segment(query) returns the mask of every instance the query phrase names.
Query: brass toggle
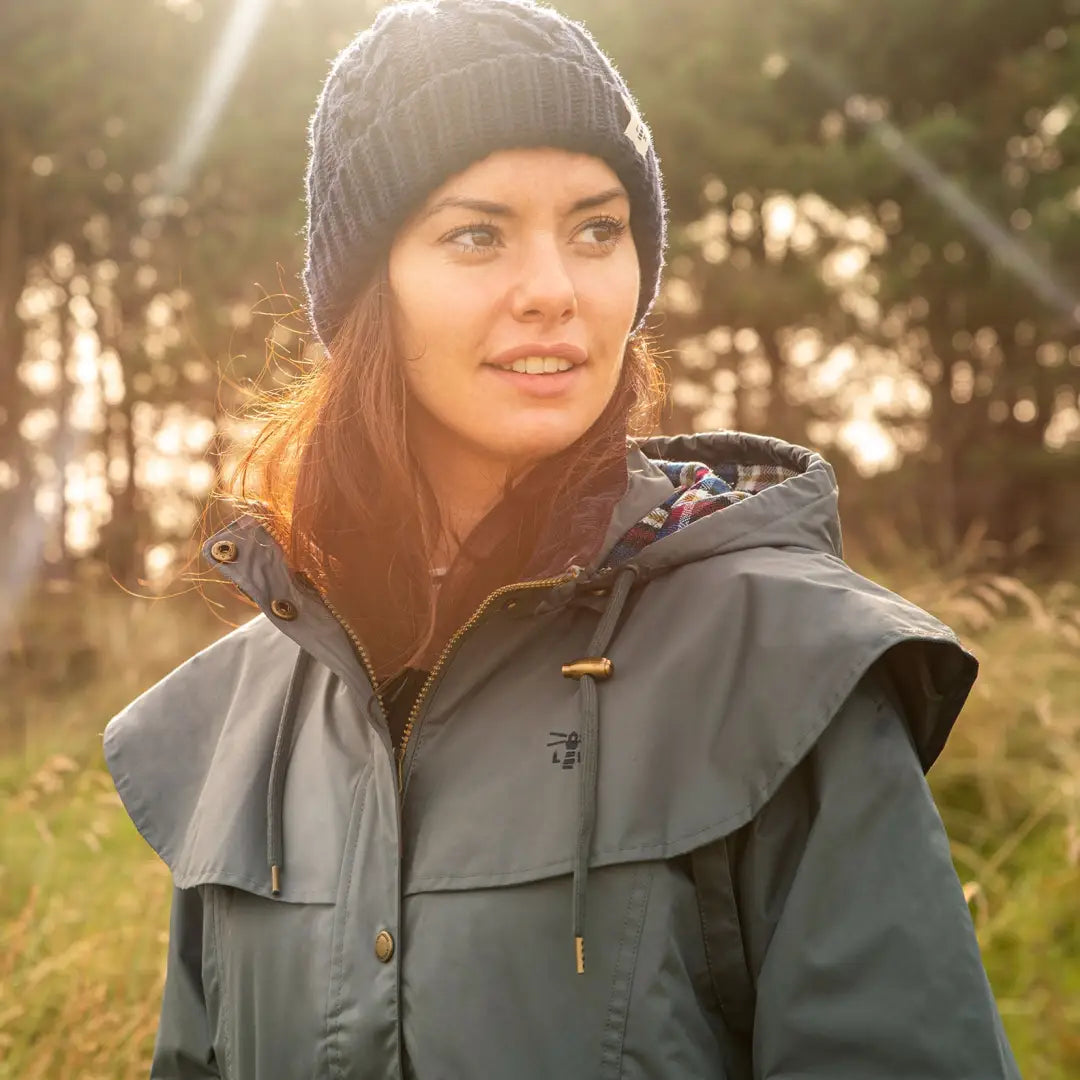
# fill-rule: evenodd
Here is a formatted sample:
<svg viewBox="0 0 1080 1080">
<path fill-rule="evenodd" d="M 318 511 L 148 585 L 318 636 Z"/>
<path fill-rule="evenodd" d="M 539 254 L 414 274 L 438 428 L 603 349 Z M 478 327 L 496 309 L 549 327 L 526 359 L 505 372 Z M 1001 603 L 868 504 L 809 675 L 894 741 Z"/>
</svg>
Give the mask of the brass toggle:
<svg viewBox="0 0 1080 1080">
<path fill-rule="evenodd" d="M 614 668 L 613 662 L 607 657 L 589 657 L 562 665 L 561 670 L 564 677 L 578 679 L 587 675 L 599 680 L 607 679 L 613 676 Z"/>
</svg>

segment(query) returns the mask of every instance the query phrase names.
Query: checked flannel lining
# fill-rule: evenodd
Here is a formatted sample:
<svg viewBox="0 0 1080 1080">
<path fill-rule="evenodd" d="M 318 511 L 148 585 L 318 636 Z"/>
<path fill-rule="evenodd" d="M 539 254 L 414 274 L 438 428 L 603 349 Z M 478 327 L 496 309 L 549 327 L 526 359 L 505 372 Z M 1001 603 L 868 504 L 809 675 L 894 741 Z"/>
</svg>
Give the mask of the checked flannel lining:
<svg viewBox="0 0 1080 1080">
<path fill-rule="evenodd" d="M 610 552 L 606 564 L 610 568 L 628 560 L 650 544 L 684 528 L 696 521 L 796 475 L 796 471 L 776 465 L 758 464 L 743 465 L 729 464 L 714 470 L 701 463 L 657 461 L 658 465 L 676 487 L 672 495 L 626 532 Z"/>
</svg>

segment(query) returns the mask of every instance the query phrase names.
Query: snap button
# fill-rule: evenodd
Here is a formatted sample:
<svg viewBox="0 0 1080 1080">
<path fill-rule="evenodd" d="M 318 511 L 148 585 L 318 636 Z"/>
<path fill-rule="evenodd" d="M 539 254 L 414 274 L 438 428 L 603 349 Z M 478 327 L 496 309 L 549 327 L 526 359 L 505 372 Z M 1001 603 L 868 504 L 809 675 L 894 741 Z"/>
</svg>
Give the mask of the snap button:
<svg viewBox="0 0 1080 1080">
<path fill-rule="evenodd" d="M 286 599 L 274 599 L 271 603 L 271 612 L 280 619 L 287 621 L 291 621 L 296 619 L 298 613 L 295 605 L 290 601 Z"/>
<path fill-rule="evenodd" d="M 221 540 L 214 543 L 211 548 L 211 555 L 213 559 L 221 563 L 230 563 L 236 560 L 238 553 L 238 546 L 234 541 L 228 540 Z"/>
<path fill-rule="evenodd" d="M 381 930 L 376 936 L 374 945 L 374 949 L 376 957 L 381 963 L 387 963 L 392 958 L 394 951 L 394 940 L 391 934 L 385 930 Z"/>
</svg>

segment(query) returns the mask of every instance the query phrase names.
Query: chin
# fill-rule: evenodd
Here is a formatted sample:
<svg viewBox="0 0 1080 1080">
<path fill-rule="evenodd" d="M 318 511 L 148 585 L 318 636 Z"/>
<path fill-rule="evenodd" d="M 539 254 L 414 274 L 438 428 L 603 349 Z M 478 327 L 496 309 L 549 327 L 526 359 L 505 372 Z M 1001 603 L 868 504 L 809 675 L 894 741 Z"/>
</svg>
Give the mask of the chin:
<svg viewBox="0 0 1080 1080">
<path fill-rule="evenodd" d="M 589 425 L 573 422 L 570 417 L 563 418 L 547 417 L 540 423 L 523 420 L 512 427 L 491 434 L 485 442 L 490 453 L 508 462 L 531 464 L 556 455 L 567 448 L 585 433 Z"/>
</svg>

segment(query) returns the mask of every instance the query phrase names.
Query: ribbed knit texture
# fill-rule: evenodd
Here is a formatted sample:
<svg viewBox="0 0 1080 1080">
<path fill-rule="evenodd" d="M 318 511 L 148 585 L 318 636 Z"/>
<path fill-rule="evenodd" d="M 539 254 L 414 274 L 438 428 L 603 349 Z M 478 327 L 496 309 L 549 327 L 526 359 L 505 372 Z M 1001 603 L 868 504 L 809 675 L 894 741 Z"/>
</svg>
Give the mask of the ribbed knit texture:
<svg viewBox="0 0 1080 1080">
<path fill-rule="evenodd" d="M 641 284 L 635 326 L 640 326 L 656 298 L 666 241 L 666 211 L 658 160 L 648 131 L 623 80 L 582 26 L 530 0 L 410 0 L 381 9 L 372 26 L 358 35 L 334 60 L 309 128 L 307 253 L 304 280 L 312 322 L 322 342 L 329 343 L 399 227 L 443 181 L 500 148 L 547 146 L 587 153 L 605 160 L 626 187 L 631 201 L 631 227 L 641 268 Z"/>
</svg>

